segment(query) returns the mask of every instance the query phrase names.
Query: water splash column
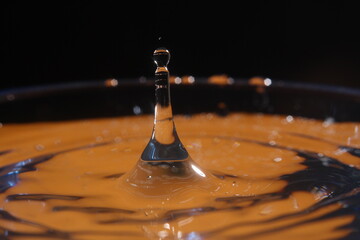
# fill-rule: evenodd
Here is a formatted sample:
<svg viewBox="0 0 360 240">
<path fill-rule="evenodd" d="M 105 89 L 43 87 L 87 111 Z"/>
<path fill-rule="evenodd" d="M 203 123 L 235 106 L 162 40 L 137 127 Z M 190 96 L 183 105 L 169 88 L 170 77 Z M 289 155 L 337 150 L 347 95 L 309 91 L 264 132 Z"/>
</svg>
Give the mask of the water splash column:
<svg viewBox="0 0 360 240">
<path fill-rule="evenodd" d="M 164 48 L 159 48 L 155 50 L 153 55 L 154 61 L 157 66 L 155 73 L 155 114 L 153 132 L 150 140 L 140 158 L 145 161 L 166 161 L 168 160 L 173 161 L 186 159 L 189 155 L 178 137 L 173 119 L 170 95 L 169 72 L 167 68 L 170 58 L 170 52 Z"/>
</svg>

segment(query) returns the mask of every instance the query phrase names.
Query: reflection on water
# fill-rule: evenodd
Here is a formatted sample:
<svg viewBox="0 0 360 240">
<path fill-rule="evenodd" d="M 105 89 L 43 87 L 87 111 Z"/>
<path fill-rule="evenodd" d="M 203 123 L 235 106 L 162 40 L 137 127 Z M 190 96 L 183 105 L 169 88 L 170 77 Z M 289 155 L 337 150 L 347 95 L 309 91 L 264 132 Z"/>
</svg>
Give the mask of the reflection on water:
<svg viewBox="0 0 360 240">
<path fill-rule="evenodd" d="M 193 160 L 187 167 L 198 174 L 196 178 L 186 178 L 179 171 L 188 169 L 164 165 L 161 171 L 173 171 L 174 175 L 164 175 L 159 185 L 158 174 L 151 174 L 152 167 L 142 168 L 143 179 L 135 186 L 124 184 L 129 172 L 135 165 L 148 141 L 152 125 L 152 116 L 146 116 L 52 123 L 18 124 L 3 124 L 0 132 L 0 154 L 0 237 L 7 239 L 235 239 L 360 239 L 360 152 L 359 123 L 343 123 L 325 122 L 286 116 L 269 116 L 257 114 L 231 114 L 225 117 L 209 114 L 200 115 L 175 117 L 179 134 Z"/>
</svg>

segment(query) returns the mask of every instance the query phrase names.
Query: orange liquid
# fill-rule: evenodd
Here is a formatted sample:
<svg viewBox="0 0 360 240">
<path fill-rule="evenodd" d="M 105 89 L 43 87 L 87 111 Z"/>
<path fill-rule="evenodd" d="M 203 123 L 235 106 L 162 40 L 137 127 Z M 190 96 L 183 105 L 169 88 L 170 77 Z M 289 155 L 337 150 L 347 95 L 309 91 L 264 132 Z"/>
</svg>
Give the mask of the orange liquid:
<svg viewBox="0 0 360 240">
<path fill-rule="evenodd" d="M 331 190 L 315 188 L 311 191 L 293 191 L 289 196 L 281 197 L 288 182 L 282 176 L 305 170 L 304 159 L 294 150 L 315 152 L 338 160 L 360 170 L 360 159 L 340 149 L 338 145 L 360 147 L 359 123 L 332 123 L 293 117 L 235 113 L 224 117 L 208 114 L 195 115 L 191 117 L 175 116 L 177 130 L 182 141 L 195 163 L 206 171 L 203 178 L 192 182 L 171 178 L 161 184 L 149 178 L 151 190 L 136 192 L 124 183 L 125 176 L 136 164 L 151 135 L 153 116 L 144 116 L 48 123 L 18 124 L 6 124 L 0 128 L 0 151 L 11 150 L 11 152 L 0 155 L 0 166 L 5 166 L 43 155 L 54 154 L 52 158 L 35 165 L 34 168 L 18 174 L 19 182 L 0 194 L 0 209 L 10 214 L 18 221 L 0 214 L 0 236 L 12 236 L 8 239 L 220 239 L 319 239 L 337 239 L 349 234 L 350 229 L 335 229 L 354 220 L 354 216 L 349 215 L 310 222 L 310 220 L 344 207 L 339 203 L 330 204 L 313 211 L 296 215 L 330 196 Z M 308 135 L 326 140 L 307 138 L 296 134 Z M 49 229 L 56 233 L 49 233 Z"/>
</svg>

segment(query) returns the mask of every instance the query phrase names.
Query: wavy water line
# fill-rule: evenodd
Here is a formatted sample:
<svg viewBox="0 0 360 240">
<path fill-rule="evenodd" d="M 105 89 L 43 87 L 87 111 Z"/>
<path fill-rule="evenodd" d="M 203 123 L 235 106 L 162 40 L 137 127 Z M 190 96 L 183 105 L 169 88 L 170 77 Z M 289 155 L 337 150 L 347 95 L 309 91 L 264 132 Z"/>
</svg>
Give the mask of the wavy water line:
<svg viewBox="0 0 360 240">
<path fill-rule="evenodd" d="M 345 164 L 334 158 L 311 151 L 303 150 L 281 145 L 273 144 L 256 140 L 240 138 L 232 136 L 212 136 L 206 135 L 201 138 L 211 138 L 215 137 L 232 141 L 240 141 L 293 152 L 304 160 L 301 163 L 305 169 L 281 176 L 277 179 L 286 181 L 287 185 L 281 191 L 253 196 L 235 196 L 216 198 L 213 203 L 222 202 L 231 205 L 222 208 L 211 206 L 197 208 L 170 210 L 159 217 L 147 219 L 122 218 L 99 221 L 98 224 L 135 224 L 164 223 L 173 221 L 183 217 L 197 216 L 220 211 L 240 211 L 267 202 L 272 202 L 288 198 L 296 191 L 310 191 L 315 187 L 321 187 L 329 193 L 326 197 L 313 205 L 296 213 L 286 214 L 260 221 L 234 223 L 224 227 L 205 232 L 198 232 L 199 236 L 206 237 L 214 237 L 228 230 L 246 226 L 271 223 L 306 215 L 331 205 L 340 203 L 342 207 L 314 218 L 299 221 L 268 230 L 243 235 L 229 236 L 229 239 L 251 239 L 262 235 L 300 226 L 304 224 L 347 215 L 354 215 L 354 220 L 340 228 L 350 230 L 350 233 L 343 237 L 342 240 L 348 240 L 359 239 L 360 220 L 360 170 Z M 18 175 L 25 172 L 36 170 L 36 165 L 50 160 L 59 154 L 106 145 L 114 142 L 108 142 L 97 144 L 93 144 L 38 156 L 4 166 L 0 168 L 0 189 L 3 193 L 9 188 L 15 186 L 18 180 Z M 128 234 L 138 235 L 135 233 L 100 231 L 64 232 L 30 221 L 18 218 L 1 209 L 0 218 L 7 221 L 11 221 L 44 229 L 43 233 L 29 233 L 1 228 L 9 236 L 44 237 L 58 239 L 75 239 L 75 235 L 90 234 L 124 236 Z M 100 207 L 76 207 L 63 205 L 54 207 L 52 211 L 76 211 L 89 214 L 106 213 L 112 213 L 135 214 L 136 210 L 110 208 Z M 8 201 L 16 201 L 29 200 L 44 201 L 53 199 L 75 201 L 85 197 L 83 196 L 54 195 L 38 193 L 34 194 L 15 194 L 6 196 Z M 238 178 L 238 176 L 219 173 L 214 173 L 219 179 Z M 118 178 L 124 173 L 116 173 L 103 178 Z M 9 150 L 0 152 L 7 155 Z M 310 136 L 309 139 L 318 140 Z M 298 134 L 297 137 L 306 137 Z M 357 148 L 347 147 L 353 150 Z M 358 157 L 355 153 L 351 155 Z"/>
</svg>

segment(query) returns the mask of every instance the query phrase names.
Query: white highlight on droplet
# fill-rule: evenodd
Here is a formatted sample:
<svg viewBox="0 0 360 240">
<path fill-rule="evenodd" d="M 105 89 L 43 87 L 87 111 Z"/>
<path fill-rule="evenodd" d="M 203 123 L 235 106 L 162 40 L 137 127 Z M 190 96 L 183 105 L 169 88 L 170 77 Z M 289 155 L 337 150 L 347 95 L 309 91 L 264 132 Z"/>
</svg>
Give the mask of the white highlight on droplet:
<svg viewBox="0 0 360 240">
<path fill-rule="evenodd" d="M 166 230 L 161 230 L 163 231 L 159 231 L 158 234 L 158 235 L 160 238 L 161 239 L 168 237 L 169 234 L 168 233 Z"/>
<path fill-rule="evenodd" d="M 193 76 L 189 76 L 187 80 L 189 81 L 187 82 L 191 84 L 195 82 L 195 78 Z"/>
<path fill-rule="evenodd" d="M 334 118 L 330 117 L 329 117 L 327 118 L 326 118 L 322 124 L 322 126 L 326 128 L 327 127 L 328 127 L 334 123 L 335 122 Z"/>
<path fill-rule="evenodd" d="M 273 146 L 276 145 L 276 142 L 272 140 L 270 142 L 269 140 L 269 145 Z"/>
<path fill-rule="evenodd" d="M 265 78 L 264 81 L 264 85 L 266 86 L 270 86 L 272 84 L 272 80 L 269 78 Z"/>
<path fill-rule="evenodd" d="M 110 85 L 113 87 L 118 86 L 118 80 L 114 79 L 111 79 L 110 81 Z"/>
<path fill-rule="evenodd" d="M 286 121 L 289 123 L 293 122 L 294 119 L 293 116 L 289 115 L 286 117 Z"/>
<path fill-rule="evenodd" d="M 176 77 L 174 80 L 175 84 L 181 84 L 182 83 L 182 79 L 180 77 Z"/>
<path fill-rule="evenodd" d="M 140 106 L 136 105 L 133 107 L 133 113 L 136 115 L 138 115 L 142 113 L 142 108 L 141 110 Z"/>
<path fill-rule="evenodd" d="M 206 176 L 197 166 L 193 165 L 191 165 L 192 169 L 199 175 L 202 177 L 206 177 Z"/>
<path fill-rule="evenodd" d="M 169 229 L 170 231 L 170 224 L 168 223 L 166 223 L 162 226 L 166 229 Z"/>
<path fill-rule="evenodd" d="M 271 213 L 272 213 L 272 207 L 270 206 L 265 206 L 260 212 L 261 215 L 267 215 Z"/>
</svg>

